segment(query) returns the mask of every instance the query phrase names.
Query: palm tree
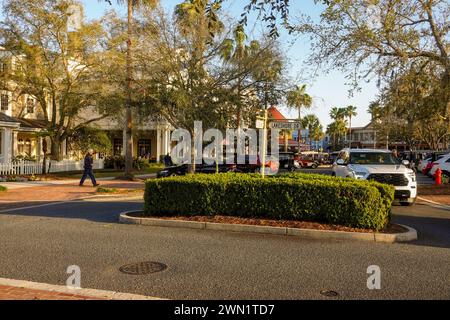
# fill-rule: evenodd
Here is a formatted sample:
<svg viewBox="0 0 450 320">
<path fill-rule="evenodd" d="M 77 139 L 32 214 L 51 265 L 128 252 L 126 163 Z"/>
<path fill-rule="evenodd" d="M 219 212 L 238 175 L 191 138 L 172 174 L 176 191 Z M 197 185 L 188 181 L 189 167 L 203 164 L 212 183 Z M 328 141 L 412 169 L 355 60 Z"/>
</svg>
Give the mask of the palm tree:
<svg viewBox="0 0 450 320">
<path fill-rule="evenodd" d="M 351 137 L 352 121 L 352 117 L 357 116 L 357 111 L 356 113 L 357 108 L 354 106 L 350 105 L 345 108 L 345 114 L 349 119 L 349 131 L 350 141 L 349 143 L 351 147 L 351 142 L 352 138 Z"/>
<path fill-rule="evenodd" d="M 320 123 L 318 126 L 313 129 L 311 136 L 316 143 L 324 138 L 323 126 Z"/>
<path fill-rule="evenodd" d="M 345 117 L 345 108 L 333 107 L 330 112 L 330 116 L 333 120 L 344 119 Z"/>
<path fill-rule="evenodd" d="M 220 54 L 222 59 L 226 62 L 236 66 L 240 71 L 246 59 L 254 54 L 259 51 L 260 45 L 258 41 L 251 41 L 249 45 L 246 45 L 245 42 L 247 38 L 242 25 L 238 25 L 234 30 L 233 34 L 233 38 L 227 38 L 222 42 Z M 242 104 L 241 100 L 242 88 L 243 76 L 237 78 L 237 93 L 238 97 L 237 106 L 237 127 L 240 128 L 241 120 L 241 112 Z"/>
<path fill-rule="evenodd" d="M 206 46 L 216 34 L 223 30 L 224 25 L 219 18 L 218 12 L 221 8 L 221 4 L 217 2 L 210 3 L 210 0 L 186 0 L 175 6 L 174 14 L 183 34 L 186 35 L 192 35 L 196 40 L 196 45 L 192 53 L 202 66 L 202 56 L 205 50 Z"/>
<path fill-rule="evenodd" d="M 289 91 L 287 94 L 287 106 L 290 108 L 294 108 L 298 110 L 298 120 L 301 124 L 301 108 L 304 107 L 309 109 L 312 105 L 312 98 L 306 92 L 306 84 L 301 86 L 296 86 L 294 90 Z M 301 152 L 301 128 L 299 128 L 298 133 L 298 151 Z"/>
<path fill-rule="evenodd" d="M 126 3 L 127 5 L 127 44 L 126 67 L 126 96 L 125 112 L 126 110 L 125 119 L 125 170 L 124 174 L 125 178 L 132 179 L 133 159 L 132 151 L 133 147 L 132 130 L 133 130 L 132 115 L 132 81 L 133 83 L 132 52 L 133 26 L 133 14 L 134 10 L 144 6 L 153 8 L 157 6 L 158 0 L 115 0 L 119 5 Z M 110 4 L 111 4 L 111 0 L 104 0 Z"/>
<path fill-rule="evenodd" d="M 378 101 L 374 101 L 370 103 L 368 108 L 367 110 L 370 114 L 371 115 L 371 119 L 372 121 L 376 120 L 380 117 L 381 109 L 380 104 Z"/>
<path fill-rule="evenodd" d="M 340 144 L 342 136 L 347 132 L 346 121 L 342 118 L 338 118 L 333 122 L 328 125 L 327 130 L 327 134 L 331 135 L 333 138 L 333 143 L 335 150 L 337 146 L 339 144 Z"/>
<path fill-rule="evenodd" d="M 306 115 L 302 120 L 302 127 L 308 129 L 308 137 L 310 145 L 311 148 L 312 146 L 312 134 L 320 125 L 320 121 L 317 116 L 313 114 L 308 114 L 310 115 Z"/>
</svg>

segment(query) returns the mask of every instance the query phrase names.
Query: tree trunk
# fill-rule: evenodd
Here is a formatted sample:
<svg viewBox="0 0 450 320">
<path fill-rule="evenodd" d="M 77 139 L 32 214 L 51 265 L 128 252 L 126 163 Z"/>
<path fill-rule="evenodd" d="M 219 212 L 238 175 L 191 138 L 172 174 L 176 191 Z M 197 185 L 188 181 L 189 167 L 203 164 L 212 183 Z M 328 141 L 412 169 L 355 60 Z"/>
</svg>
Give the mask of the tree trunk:
<svg viewBox="0 0 450 320">
<path fill-rule="evenodd" d="M 132 179 L 133 160 L 132 149 L 133 145 L 132 134 L 132 112 L 131 108 L 132 92 L 132 79 L 133 75 L 132 68 L 132 48 L 133 6 L 133 0 L 127 0 L 128 7 L 127 20 L 127 35 L 128 33 L 127 45 L 126 68 L 127 78 L 126 95 L 127 93 L 125 116 L 125 178 Z"/>
<path fill-rule="evenodd" d="M 47 156 L 46 158 L 47 150 L 47 142 L 45 138 L 42 138 L 42 144 L 43 158 L 42 173 L 44 176 L 47 172 Z"/>
<path fill-rule="evenodd" d="M 300 154 L 301 150 L 301 107 L 299 107 L 298 110 L 298 120 L 299 124 L 298 137 L 298 151 Z"/>
<path fill-rule="evenodd" d="M 56 136 L 50 138 L 51 142 L 51 157 L 53 160 L 60 161 L 62 160 L 62 156 L 60 148 L 61 144 L 61 140 L 60 137 Z"/>
<path fill-rule="evenodd" d="M 352 127 L 352 118 L 350 115 L 349 120 L 349 146 L 351 149 L 352 145 L 352 137 L 351 133 Z"/>
</svg>

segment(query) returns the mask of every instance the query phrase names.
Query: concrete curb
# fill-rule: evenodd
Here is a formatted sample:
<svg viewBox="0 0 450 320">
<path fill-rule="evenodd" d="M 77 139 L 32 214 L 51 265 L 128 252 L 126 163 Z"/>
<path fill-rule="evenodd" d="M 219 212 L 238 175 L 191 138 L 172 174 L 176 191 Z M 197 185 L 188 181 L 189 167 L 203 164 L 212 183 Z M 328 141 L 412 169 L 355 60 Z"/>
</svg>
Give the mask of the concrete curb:
<svg viewBox="0 0 450 320">
<path fill-rule="evenodd" d="M 173 220 L 169 220 L 154 218 L 143 218 L 129 216 L 133 213 L 140 213 L 143 211 L 128 211 L 120 214 L 119 219 L 120 223 L 150 226 L 180 228 L 199 229 L 223 231 L 240 232 L 293 236 L 309 239 L 344 240 L 366 241 L 390 243 L 413 241 L 418 239 L 416 230 L 408 226 L 403 225 L 408 231 L 404 233 L 387 234 L 381 233 L 363 233 L 339 231 L 327 230 L 303 229 L 283 227 L 262 226 L 204 222 Z"/>
<path fill-rule="evenodd" d="M 111 291 L 94 289 L 80 288 L 70 288 L 66 286 L 48 284 L 28 281 L 22 280 L 17 280 L 4 278 L 0 278 L 0 285 L 16 287 L 28 289 L 39 290 L 45 291 L 62 293 L 71 294 L 93 298 L 112 300 L 165 300 L 165 299 L 154 297 Z"/>
<path fill-rule="evenodd" d="M 417 197 L 417 199 L 422 201 L 425 202 L 424 204 L 434 208 L 443 209 L 449 211 L 450 211 L 450 206 L 448 205 L 443 204 L 430 200 L 427 199 L 422 197 Z"/>
</svg>

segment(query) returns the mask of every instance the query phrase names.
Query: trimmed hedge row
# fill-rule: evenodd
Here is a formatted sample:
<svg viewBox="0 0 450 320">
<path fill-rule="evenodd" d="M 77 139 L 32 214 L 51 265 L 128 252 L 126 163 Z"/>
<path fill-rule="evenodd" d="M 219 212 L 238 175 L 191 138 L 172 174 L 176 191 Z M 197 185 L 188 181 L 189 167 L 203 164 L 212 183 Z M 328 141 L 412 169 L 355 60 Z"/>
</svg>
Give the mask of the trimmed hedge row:
<svg viewBox="0 0 450 320">
<path fill-rule="evenodd" d="M 224 215 L 273 219 L 314 221 L 367 229 L 382 230 L 390 220 L 391 207 L 394 195 L 394 187 L 373 182 L 337 178 L 320 175 L 298 174 L 289 174 L 263 179 L 257 174 L 240 174 L 228 173 L 209 175 L 198 174 L 160 179 L 146 180 L 144 213 L 149 216 L 165 216 Z"/>
</svg>

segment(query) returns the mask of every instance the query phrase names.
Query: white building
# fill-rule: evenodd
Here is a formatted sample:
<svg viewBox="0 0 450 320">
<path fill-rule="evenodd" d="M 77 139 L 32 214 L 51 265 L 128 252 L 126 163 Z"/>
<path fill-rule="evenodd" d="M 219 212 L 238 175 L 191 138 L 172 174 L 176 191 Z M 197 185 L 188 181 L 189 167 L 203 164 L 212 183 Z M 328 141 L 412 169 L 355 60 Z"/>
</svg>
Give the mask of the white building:
<svg viewBox="0 0 450 320">
<path fill-rule="evenodd" d="M 43 108 L 33 96 L 26 94 L 21 94 L 16 85 L 10 81 L 1 79 L 8 79 L 4 75 L 14 67 L 14 59 L 8 56 L 0 46 L 0 163 L 8 163 L 16 157 L 26 157 L 33 158 L 39 161 L 43 156 L 42 145 L 45 138 L 47 142 L 47 151 L 51 150 L 50 139 L 41 137 L 38 133 L 45 130 L 49 123 L 46 119 L 51 118 L 51 104 L 45 106 L 48 116 L 44 116 Z M 133 156 L 146 157 L 155 161 L 161 161 L 161 156 L 168 153 L 171 148 L 170 138 L 171 126 L 165 121 L 161 119 L 156 121 L 148 120 L 135 128 L 133 136 Z M 124 136 L 123 131 L 124 124 L 112 119 L 106 118 L 91 124 L 107 132 L 111 138 L 112 148 L 108 154 L 112 155 L 124 155 L 123 140 Z M 72 158 L 80 152 L 70 152 L 67 141 L 61 143 L 61 153 L 66 160 Z M 89 111 L 79 114 L 80 122 L 83 118 L 88 120 L 98 116 L 95 112 Z M 87 150 L 79 150 L 83 153 Z"/>
</svg>

